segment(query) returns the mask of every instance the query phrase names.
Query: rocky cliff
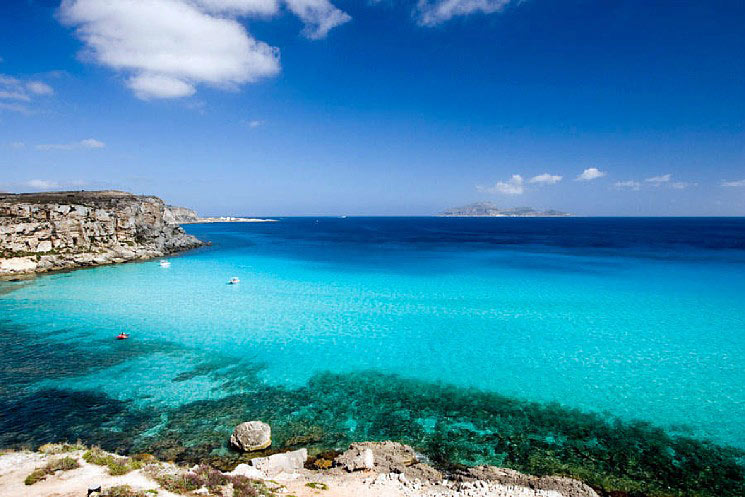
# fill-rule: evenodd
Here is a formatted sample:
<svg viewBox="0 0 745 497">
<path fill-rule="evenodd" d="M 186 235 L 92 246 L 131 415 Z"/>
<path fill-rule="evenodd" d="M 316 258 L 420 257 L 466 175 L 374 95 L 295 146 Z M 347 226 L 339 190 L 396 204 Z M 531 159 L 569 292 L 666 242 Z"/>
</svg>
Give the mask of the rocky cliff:
<svg viewBox="0 0 745 497">
<path fill-rule="evenodd" d="M 175 219 L 178 224 L 182 224 L 197 223 L 200 219 L 198 215 L 194 210 L 182 207 L 171 205 L 166 206 L 172 213 Z"/>
<path fill-rule="evenodd" d="M 94 192 L 55 192 L 31 194 L 0 194 L 0 275 L 42 272 L 153 258 L 203 245 L 195 237 L 186 234 L 178 224 L 172 212 L 161 199 L 153 196 L 140 196 L 118 191 L 98 191 Z"/>
</svg>

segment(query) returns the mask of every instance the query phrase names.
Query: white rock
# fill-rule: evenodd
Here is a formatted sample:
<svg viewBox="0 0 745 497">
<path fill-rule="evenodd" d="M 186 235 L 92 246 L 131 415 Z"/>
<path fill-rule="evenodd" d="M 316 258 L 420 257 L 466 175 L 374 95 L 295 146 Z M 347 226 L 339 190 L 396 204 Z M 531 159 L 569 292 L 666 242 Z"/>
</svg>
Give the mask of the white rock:
<svg viewBox="0 0 745 497">
<path fill-rule="evenodd" d="M 251 466 L 247 464 L 240 464 L 229 474 L 235 476 L 244 476 L 248 478 L 255 479 L 263 479 L 267 476 L 261 471 L 255 467 Z"/>
<path fill-rule="evenodd" d="M 255 458 L 250 461 L 251 465 L 266 475 L 275 475 L 283 472 L 288 473 L 292 473 L 303 468 L 308 456 L 305 448 L 280 454 L 275 454 L 267 457 Z"/>
</svg>

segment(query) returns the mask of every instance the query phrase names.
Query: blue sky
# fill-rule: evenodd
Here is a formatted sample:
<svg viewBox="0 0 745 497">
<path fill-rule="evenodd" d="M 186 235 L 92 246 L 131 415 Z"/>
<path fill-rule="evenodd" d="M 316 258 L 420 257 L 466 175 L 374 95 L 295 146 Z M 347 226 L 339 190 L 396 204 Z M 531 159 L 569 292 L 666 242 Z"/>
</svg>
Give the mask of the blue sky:
<svg viewBox="0 0 745 497">
<path fill-rule="evenodd" d="M 260 215 L 429 215 L 455 205 L 486 199 L 499 205 L 562 209 L 580 215 L 745 215 L 745 5 L 742 1 L 458 0 L 92 0 L 8 0 L 0 4 L 0 187 L 7 191 L 114 188 L 156 195 L 207 214 Z"/>
</svg>

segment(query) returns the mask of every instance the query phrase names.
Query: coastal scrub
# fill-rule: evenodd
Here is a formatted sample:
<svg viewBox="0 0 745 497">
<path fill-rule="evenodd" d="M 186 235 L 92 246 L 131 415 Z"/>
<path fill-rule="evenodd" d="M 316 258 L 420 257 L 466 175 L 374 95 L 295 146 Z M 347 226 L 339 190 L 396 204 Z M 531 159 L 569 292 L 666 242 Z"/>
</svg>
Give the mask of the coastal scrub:
<svg viewBox="0 0 745 497">
<path fill-rule="evenodd" d="M 76 469 L 80 467 L 79 462 L 75 458 L 67 456 L 62 458 L 54 459 L 48 462 L 44 467 L 36 469 L 25 478 L 24 483 L 27 485 L 32 485 L 44 479 L 46 476 L 51 475 L 58 471 L 66 471 Z"/>
<path fill-rule="evenodd" d="M 84 460 L 89 463 L 101 466 L 105 466 L 109 469 L 109 473 L 114 476 L 126 474 L 134 470 L 141 469 L 146 463 L 143 457 L 121 457 L 110 454 L 96 447 L 94 447 L 86 452 L 83 456 Z"/>
</svg>

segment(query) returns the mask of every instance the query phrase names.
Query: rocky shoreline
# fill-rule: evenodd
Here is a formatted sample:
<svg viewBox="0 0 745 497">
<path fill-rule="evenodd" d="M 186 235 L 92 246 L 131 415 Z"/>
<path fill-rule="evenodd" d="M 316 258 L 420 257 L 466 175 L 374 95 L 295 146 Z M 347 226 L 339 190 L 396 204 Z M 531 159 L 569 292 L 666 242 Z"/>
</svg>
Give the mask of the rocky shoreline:
<svg viewBox="0 0 745 497">
<path fill-rule="evenodd" d="M 55 192 L 24 194 L 0 194 L 0 276 L 25 275 L 155 258 L 201 246 L 202 242 L 183 231 L 173 213 L 162 200 L 154 196 L 142 196 L 119 191 Z"/>
<path fill-rule="evenodd" d="M 332 497 L 599 497 L 593 489 L 574 479 L 553 476 L 539 477 L 526 475 L 513 470 L 487 466 L 464 468 L 445 475 L 432 467 L 410 447 L 392 441 L 355 443 L 331 461 L 319 456 L 309 458 L 307 449 L 303 449 L 251 459 L 229 471 L 221 472 L 202 463 L 189 468 L 158 460 L 147 454 L 126 457 L 77 444 L 46 444 L 37 451 L 13 451 L 0 455 L 0 495 L 76 497 L 86 495 L 97 497 L 164 497 L 208 495 L 223 497 L 285 496 L 306 497 L 322 495 Z"/>
</svg>

